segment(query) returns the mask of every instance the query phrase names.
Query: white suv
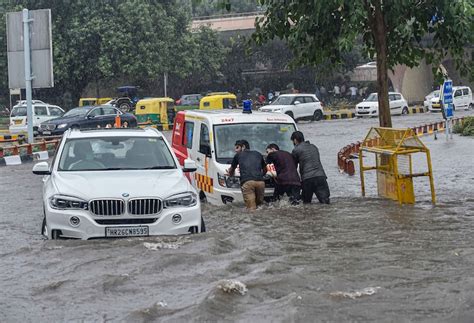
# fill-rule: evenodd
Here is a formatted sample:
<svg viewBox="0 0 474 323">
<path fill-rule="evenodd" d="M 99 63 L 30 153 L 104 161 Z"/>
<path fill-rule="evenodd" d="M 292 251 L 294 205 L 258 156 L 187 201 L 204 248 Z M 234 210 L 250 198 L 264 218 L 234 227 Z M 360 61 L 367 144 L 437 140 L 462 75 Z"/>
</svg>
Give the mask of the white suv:
<svg viewBox="0 0 474 323">
<path fill-rule="evenodd" d="M 64 136 L 50 167 L 47 162 L 40 162 L 33 167 L 33 174 L 44 175 L 43 198 L 44 218 L 41 232 L 50 239 L 67 238 L 87 239 L 105 237 L 121 237 L 159 235 L 171 235 L 204 232 L 205 228 L 201 215 L 201 206 L 197 193 L 183 173 L 196 171 L 195 161 L 186 160 L 182 169 L 163 135 L 155 129 L 127 129 L 68 130 Z"/>
<path fill-rule="evenodd" d="M 289 115 L 296 121 L 300 119 L 307 119 L 315 121 L 323 120 L 324 115 L 321 103 L 315 95 L 311 94 L 284 94 L 279 96 L 269 105 L 259 108 L 259 111 L 264 112 L 270 112 L 283 113 Z"/>
<path fill-rule="evenodd" d="M 51 105 L 39 100 L 32 100 L 33 114 L 33 128 L 34 134 L 37 134 L 38 129 L 41 123 L 55 118 L 61 117 L 65 112 L 59 106 Z M 13 107 L 10 116 L 10 122 L 9 131 L 14 134 L 16 133 L 27 132 L 27 108 L 26 101 L 21 101 Z"/>
</svg>

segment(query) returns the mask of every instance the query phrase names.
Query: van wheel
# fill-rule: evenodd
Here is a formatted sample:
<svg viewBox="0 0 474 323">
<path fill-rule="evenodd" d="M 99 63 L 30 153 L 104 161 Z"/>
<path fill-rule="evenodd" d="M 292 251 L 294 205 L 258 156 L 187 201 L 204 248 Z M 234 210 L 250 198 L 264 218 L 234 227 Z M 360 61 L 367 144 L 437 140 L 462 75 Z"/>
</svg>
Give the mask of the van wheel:
<svg viewBox="0 0 474 323">
<path fill-rule="evenodd" d="M 199 232 L 203 233 L 206 232 L 206 228 L 205 223 L 203 219 L 203 217 L 201 217 L 201 231 Z"/>
<path fill-rule="evenodd" d="M 319 121 L 323 119 L 323 114 L 321 110 L 315 110 L 315 112 L 314 112 L 312 120 L 315 121 Z"/>
<path fill-rule="evenodd" d="M 203 203 L 207 203 L 207 198 L 202 190 L 201 192 L 200 190 L 199 194 L 199 198 L 202 204 Z"/>
<path fill-rule="evenodd" d="M 404 107 L 402 110 L 402 115 L 407 115 L 409 112 L 408 107 Z"/>
</svg>

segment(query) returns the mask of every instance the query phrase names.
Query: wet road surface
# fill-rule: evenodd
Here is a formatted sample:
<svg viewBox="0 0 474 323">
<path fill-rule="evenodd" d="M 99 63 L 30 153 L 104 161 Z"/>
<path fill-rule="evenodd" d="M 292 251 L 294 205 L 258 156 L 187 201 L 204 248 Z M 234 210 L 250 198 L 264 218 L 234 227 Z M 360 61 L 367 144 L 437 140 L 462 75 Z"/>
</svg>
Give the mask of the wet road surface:
<svg viewBox="0 0 474 323">
<path fill-rule="evenodd" d="M 474 317 L 474 229 L 474 139 L 457 136 L 447 143 L 443 133 L 435 141 L 432 136 L 421 139 L 431 149 L 438 205 L 431 206 L 427 179 L 415 181 L 416 206 L 399 206 L 395 203 L 377 198 L 374 177 L 367 176 L 368 198 L 360 197 L 359 176 L 348 177 L 337 169 L 336 154 L 343 145 L 362 139 L 370 127 L 378 125 L 376 119 L 353 119 L 298 124 L 308 139 L 319 147 L 331 190 L 333 204 L 290 207 L 286 201 L 265 207 L 254 214 L 245 213 L 240 205 L 217 207 L 204 205 L 204 215 L 208 230 L 205 234 L 182 237 L 159 237 L 110 240 L 77 241 L 71 240 L 47 241 L 39 234 L 42 219 L 41 196 L 41 177 L 31 174 L 32 164 L 0 168 L 0 289 L 0 322 L 34 321 L 38 322 L 63 321 L 94 322 L 117 321 L 272 321 L 295 322 L 324 321 L 472 321 Z M 441 119 L 439 115 L 428 114 L 393 118 L 394 126 L 414 126 Z"/>
</svg>

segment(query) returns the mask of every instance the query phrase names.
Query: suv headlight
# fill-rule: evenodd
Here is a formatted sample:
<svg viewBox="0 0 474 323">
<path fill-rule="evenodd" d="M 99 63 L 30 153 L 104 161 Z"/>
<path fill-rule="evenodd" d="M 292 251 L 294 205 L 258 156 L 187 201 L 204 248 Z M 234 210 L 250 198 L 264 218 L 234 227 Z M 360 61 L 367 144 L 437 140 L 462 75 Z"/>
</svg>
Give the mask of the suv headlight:
<svg viewBox="0 0 474 323">
<path fill-rule="evenodd" d="M 240 188 L 240 181 L 239 177 L 234 176 L 230 176 L 222 175 L 218 173 L 218 177 L 219 185 L 223 187 L 232 188 Z"/>
<path fill-rule="evenodd" d="M 53 195 L 50 199 L 50 206 L 55 209 L 80 209 L 87 210 L 88 208 L 88 202 L 76 197 L 63 195 Z"/>
<path fill-rule="evenodd" d="M 179 207 L 192 207 L 196 205 L 197 203 L 197 196 L 195 193 L 191 192 L 187 192 L 183 193 L 177 194 L 167 198 L 164 202 L 164 207 L 166 208 Z"/>
</svg>

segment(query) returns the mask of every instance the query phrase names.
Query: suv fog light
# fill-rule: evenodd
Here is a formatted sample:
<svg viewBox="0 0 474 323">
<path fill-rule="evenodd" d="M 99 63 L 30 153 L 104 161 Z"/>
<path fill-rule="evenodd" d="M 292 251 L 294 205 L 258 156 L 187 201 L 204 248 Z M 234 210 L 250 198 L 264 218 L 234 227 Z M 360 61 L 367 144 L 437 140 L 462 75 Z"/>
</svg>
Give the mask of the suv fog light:
<svg viewBox="0 0 474 323">
<path fill-rule="evenodd" d="M 77 216 L 73 216 L 71 217 L 70 218 L 70 222 L 71 226 L 75 227 L 79 226 L 80 222 L 80 220 Z"/>
<path fill-rule="evenodd" d="M 175 224 L 179 224 L 182 220 L 182 216 L 180 214 L 176 214 L 172 216 L 172 222 Z"/>
</svg>

